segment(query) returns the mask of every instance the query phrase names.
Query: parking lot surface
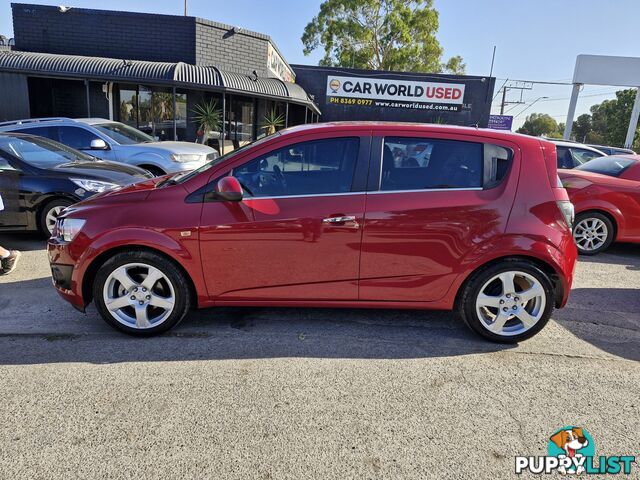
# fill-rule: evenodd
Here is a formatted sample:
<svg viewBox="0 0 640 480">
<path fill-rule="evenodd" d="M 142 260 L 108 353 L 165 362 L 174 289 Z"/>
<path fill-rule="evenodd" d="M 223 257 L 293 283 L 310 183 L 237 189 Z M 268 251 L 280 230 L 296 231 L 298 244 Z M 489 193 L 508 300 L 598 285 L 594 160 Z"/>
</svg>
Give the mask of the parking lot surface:
<svg viewBox="0 0 640 480">
<path fill-rule="evenodd" d="M 92 308 L 84 316 L 59 298 L 51 285 L 43 241 L 29 234 L 0 235 L 0 245 L 24 250 L 17 272 L 0 278 L 0 478 L 196 478 L 200 479 L 513 478 L 515 455 L 545 455 L 549 436 L 565 425 L 583 426 L 594 439 L 597 455 L 638 455 L 640 444 L 640 251 L 637 246 L 620 245 L 597 257 L 581 259 L 569 306 L 555 313 L 551 322 L 538 336 L 517 346 L 495 345 L 477 338 L 452 313 L 414 311 L 227 308 L 193 312 L 175 331 L 161 337 L 139 340 L 112 331 Z"/>
</svg>

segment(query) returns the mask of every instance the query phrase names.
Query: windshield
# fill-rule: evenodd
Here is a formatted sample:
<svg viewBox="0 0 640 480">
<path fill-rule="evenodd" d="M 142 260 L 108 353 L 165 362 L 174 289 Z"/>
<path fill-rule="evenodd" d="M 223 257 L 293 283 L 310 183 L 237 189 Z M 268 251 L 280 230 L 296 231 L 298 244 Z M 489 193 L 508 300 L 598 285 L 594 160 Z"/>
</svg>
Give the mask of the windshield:
<svg viewBox="0 0 640 480">
<path fill-rule="evenodd" d="M 266 141 L 271 139 L 275 136 L 281 134 L 277 131 L 276 133 L 262 138 L 251 143 L 245 145 L 235 150 L 213 160 L 197 169 L 190 172 L 177 174 L 170 178 L 172 183 L 182 183 L 199 174 L 232 158 L 251 147 L 260 145 Z"/>
<path fill-rule="evenodd" d="M 42 137 L 30 136 L 21 137 L 7 136 L 0 135 L 0 149 L 7 153 L 24 161 L 30 165 L 39 168 L 47 169 L 71 162 L 79 162 L 94 161 L 94 157 L 90 156 L 51 140 Z"/>
<path fill-rule="evenodd" d="M 625 170 L 635 162 L 633 159 L 611 156 L 601 157 L 594 159 L 575 168 L 578 170 L 592 172 L 615 177 L 620 176 Z"/>
<path fill-rule="evenodd" d="M 116 122 L 110 122 L 108 123 L 104 123 L 92 124 L 93 127 L 109 137 L 119 144 L 124 145 L 130 145 L 134 144 L 154 142 L 154 138 L 128 125 Z"/>
</svg>

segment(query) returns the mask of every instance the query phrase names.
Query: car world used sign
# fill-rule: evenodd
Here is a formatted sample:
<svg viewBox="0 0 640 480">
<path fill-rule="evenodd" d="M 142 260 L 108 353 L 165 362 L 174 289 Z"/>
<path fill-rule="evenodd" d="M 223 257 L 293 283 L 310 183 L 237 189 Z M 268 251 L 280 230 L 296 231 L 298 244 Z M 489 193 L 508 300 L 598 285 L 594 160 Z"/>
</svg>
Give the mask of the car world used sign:
<svg viewBox="0 0 640 480">
<path fill-rule="evenodd" d="M 393 79 L 378 79 L 366 77 L 327 76 L 327 103 L 331 104 L 391 108 L 400 108 L 447 111 L 452 112 L 460 111 L 463 104 L 465 85 L 452 83 L 412 81 Z"/>
</svg>

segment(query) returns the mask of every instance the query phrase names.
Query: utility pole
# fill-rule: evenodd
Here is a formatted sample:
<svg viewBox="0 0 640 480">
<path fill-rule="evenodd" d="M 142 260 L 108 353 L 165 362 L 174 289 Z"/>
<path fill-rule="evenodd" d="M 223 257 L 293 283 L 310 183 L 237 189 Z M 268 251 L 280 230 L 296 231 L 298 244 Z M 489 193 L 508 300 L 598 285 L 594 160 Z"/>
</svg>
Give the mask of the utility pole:
<svg viewBox="0 0 640 480">
<path fill-rule="evenodd" d="M 500 115 L 502 115 L 504 114 L 504 110 L 506 99 L 506 94 L 507 90 L 506 86 L 504 87 L 503 88 L 502 100 L 501 104 Z"/>
<path fill-rule="evenodd" d="M 187 9 L 188 0 L 184 0 L 184 16 L 187 16 L 188 8 Z"/>
</svg>

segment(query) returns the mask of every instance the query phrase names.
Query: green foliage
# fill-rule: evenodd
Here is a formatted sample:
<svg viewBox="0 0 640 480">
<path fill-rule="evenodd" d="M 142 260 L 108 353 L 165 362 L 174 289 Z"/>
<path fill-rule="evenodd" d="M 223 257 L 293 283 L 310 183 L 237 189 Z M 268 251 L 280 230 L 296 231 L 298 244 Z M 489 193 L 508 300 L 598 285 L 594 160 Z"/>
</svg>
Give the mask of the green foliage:
<svg viewBox="0 0 640 480">
<path fill-rule="evenodd" d="M 263 116 L 263 119 L 261 128 L 265 131 L 266 135 L 271 135 L 276 133 L 277 129 L 285 125 L 285 115 L 281 114 L 277 114 L 276 109 L 271 109 L 267 114 Z"/>
<path fill-rule="evenodd" d="M 198 126 L 197 128 L 203 132 L 202 143 L 206 143 L 210 131 L 218 132 L 220 130 L 222 123 L 222 117 L 221 110 L 217 108 L 217 101 L 212 99 L 196 105 L 193 111 L 193 119 Z"/>
<path fill-rule="evenodd" d="M 443 50 L 436 37 L 439 25 L 438 13 L 433 6 L 433 0 L 324 0 L 320 7 L 320 11 L 305 28 L 302 38 L 305 56 L 321 46 L 326 54 L 320 61 L 320 65 L 382 70 L 393 70 L 417 72 L 439 72 L 464 73 L 465 65 L 460 56 L 455 56 L 442 64 Z"/>
<path fill-rule="evenodd" d="M 616 92 L 616 99 L 610 100 L 606 100 L 601 103 L 591 107 L 591 121 L 592 127 L 589 133 L 601 139 L 600 143 L 612 146 L 623 146 L 626 138 L 626 135 L 636 94 L 636 89 L 621 90 Z M 640 146 L 640 130 L 636 130 L 635 136 L 633 144 L 636 149 Z"/>
<path fill-rule="evenodd" d="M 559 131 L 557 122 L 550 116 L 547 114 L 533 113 L 527 117 L 526 120 L 522 126 L 516 132 L 534 136 L 544 136 L 556 138 L 560 132 Z"/>
</svg>

